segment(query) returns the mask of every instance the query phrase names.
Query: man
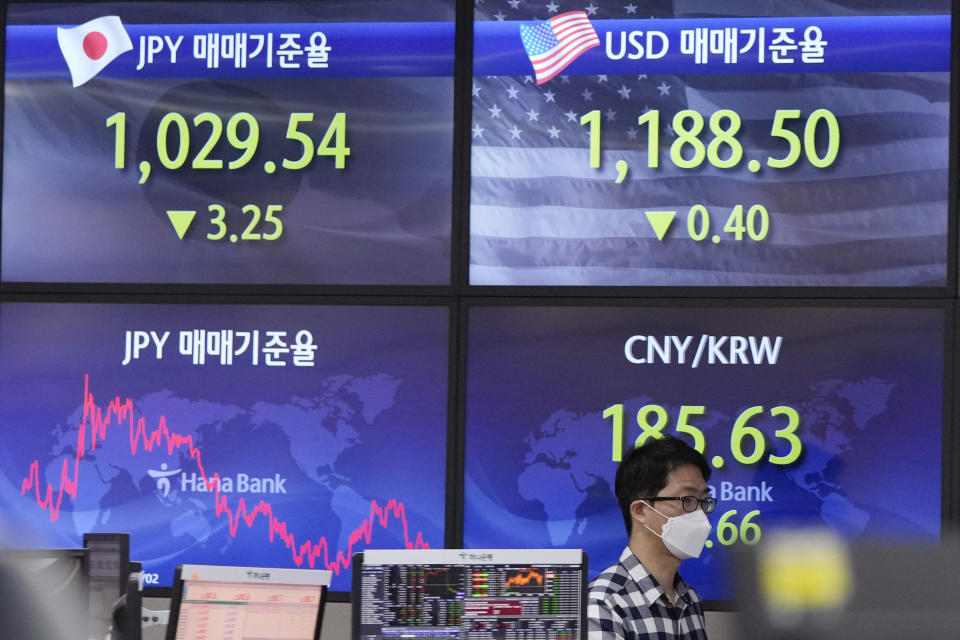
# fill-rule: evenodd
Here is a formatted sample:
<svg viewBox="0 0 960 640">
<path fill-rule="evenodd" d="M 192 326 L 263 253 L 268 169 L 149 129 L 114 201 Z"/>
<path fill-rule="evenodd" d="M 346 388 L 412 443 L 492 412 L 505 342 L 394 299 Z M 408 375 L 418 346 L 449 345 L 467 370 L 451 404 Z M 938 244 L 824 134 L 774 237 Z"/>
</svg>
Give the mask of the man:
<svg viewBox="0 0 960 640">
<path fill-rule="evenodd" d="M 699 556 L 712 527 L 706 517 L 716 507 L 716 500 L 710 497 L 707 484 L 711 471 L 703 455 L 679 439 L 666 436 L 660 439 L 650 439 L 642 446 L 631 451 L 621 463 L 616 474 L 615 491 L 625 522 L 629 542 L 618 563 L 597 576 L 590 584 L 587 615 L 590 640 L 664 640 L 676 638 L 687 640 L 707 640 L 701 597 L 678 575 L 679 564 L 686 558 Z"/>
</svg>

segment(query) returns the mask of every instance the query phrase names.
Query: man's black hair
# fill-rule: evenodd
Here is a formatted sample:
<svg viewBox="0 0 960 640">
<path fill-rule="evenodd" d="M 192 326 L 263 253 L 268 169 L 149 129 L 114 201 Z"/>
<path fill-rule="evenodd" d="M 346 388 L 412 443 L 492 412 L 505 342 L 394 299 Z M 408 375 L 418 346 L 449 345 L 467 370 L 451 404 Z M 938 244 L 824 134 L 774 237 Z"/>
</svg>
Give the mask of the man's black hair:
<svg viewBox="0 0 960 640">
<path fill-rule="evenodd" d="M 622 512 L 628 536 L 631 532 L 632 520 L 630 509 L 631 503 L 642 497 L 655 496 L 666 486 L 668 474 L 676 468 L 686 465 L 692 465 L 700 470 L 705 481 L 709 480 L 711 471 L 704 456 L 685 442 L 672 436 L 665 436 L 659 439 L 650 438 L 641 446 L 630 451 L 622 461 L 617 471 L 615 481 L 615 494 Z"/>
</svg>

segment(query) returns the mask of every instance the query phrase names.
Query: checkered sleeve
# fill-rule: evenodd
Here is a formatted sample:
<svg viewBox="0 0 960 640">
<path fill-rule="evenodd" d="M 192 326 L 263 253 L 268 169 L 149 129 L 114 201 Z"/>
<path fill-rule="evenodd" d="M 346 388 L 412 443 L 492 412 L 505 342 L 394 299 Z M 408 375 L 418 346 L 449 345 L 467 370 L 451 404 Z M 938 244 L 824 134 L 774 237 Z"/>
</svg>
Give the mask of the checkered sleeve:
<svg viewBox="0 0 960 640">
<path fill-rule="evenodd" d="M 700 596 L 678 576 L 676 582 L 679 598 L 676 604 L 670 604 L 656 580 L 646 571 L 628 548 L 621 558 L 621 562 L 596 577 L 590 584 L 587 606 L 588 640 L 707 640 Z"/>
<path fill-rule="evenodd" d="M 587 607 L 587 627 L 589 640 L 621 640 L 628 637 L 623 610 L 612 602 L 611 595 L 624 587 L 626 576 L 617 572 L 607 572 L 598 576 L 591 584 Z"/>
<path fill-rule="evenodd" d="M 599 600 L 590 600 L 588 604 L 587 615 L 588 640 L 623 640 L 626 636 L 622 613 L 615 607 L 606 602 Z"/>
</svg>

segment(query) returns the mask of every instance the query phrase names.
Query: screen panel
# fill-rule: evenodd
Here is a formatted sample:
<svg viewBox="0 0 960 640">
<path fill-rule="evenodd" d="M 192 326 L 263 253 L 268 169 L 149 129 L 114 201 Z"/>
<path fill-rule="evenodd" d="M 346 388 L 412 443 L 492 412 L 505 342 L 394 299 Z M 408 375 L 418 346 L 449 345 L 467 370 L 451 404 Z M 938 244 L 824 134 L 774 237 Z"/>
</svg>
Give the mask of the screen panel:
<svg viewBox="0 0 960 640">
<path fill-rule="evenodd" d="M 10 3 L 7 9 L 1 278 L 6 282 L 290 284 L 449 284 L 452 191 L 454 0 L 344 0 L 331 2 Z"/>
<path fill-rule="evenodd" d="M 398 637 L 463 639 L 496 637 L 511 640 L 533 637 L 573 640 L 585 638 L 586 558 L 582 550 L 572 549 L 472 549 L 370 550 L 357 555 L 354 570 L 352 639 L 373 640 Z"/>
<path fill-rule="evenodd" d="M 108 532 L 96 533 L 87 532 L 82 537 L 83 548 L 87 549 L 88 557 L 89 618 L 91 638 L 103 638 L 107 636 L 113 621 L 115 605 L 120 598 L 126 595 L 130 573 L 129 550 L 129 534 Z"/>
<path fill-rule="evenodd" d="M 550 548 L 577 546 L 589 551 L 591 577 L 616 562 L 628 538 L 613 491 L 617 461 L 627 448 L 658 433 L 671 434 L 702 447 L 713 471 L 709 484 L 720 505 L 709 518 L 714 528 L 702 557 L 682 563 L 681 574 L 708 600 L 730 600 L 730 549 L 756 543 L 766 531 L 799 525 L 828 526 L 849 539 L 894 542 L 938 541 L 941 513 L 945 310 L 938 308 L 769 306 L 601 306 L 471 307 L 468 315 L 463 546 L 497 547 L 519 543 Z"/>
<path fill-rule="evenodd" d="M 947 0 L 856 2 L 843 0 L 766 3 L 700 1 L 631 3 L 597 0 L 583 10 L 551 4 L 486 1 L 475 8 L 469 279 L 471 285 L 941 287 L 947 284 L 951 86 L 951 3 Z"/>
<path fill-rule="evenodd" d="M 243 640 L 319 640 L 327 590 L 332 574 L 328 571 L 307 571 L 300 569 L 196 565 L 178 565 L 175 576 L 175 590 L 171 600 L 170 621 L 166 630 L 166 640 L 189 640 L 208 637 Z"/>
<path fill-rule="evenodd" d="M 367 547 L 438 547 L 444 545 L 449 309 L 441 306 L 249 306 L 3 303 L 0 307 L 0 424 L 7 440 L 0 458 L 0 498 L 4 512 L 19 523 L 9 542 L 14 546 L 67 544 L 87 531 L 130 531 L 130 556 L 142 562 L 146 587 L 169 587 L 178 562 L 329 569 L 334 572 L 333 590 L 348 591 L 351 553 Z"/>
</svg>

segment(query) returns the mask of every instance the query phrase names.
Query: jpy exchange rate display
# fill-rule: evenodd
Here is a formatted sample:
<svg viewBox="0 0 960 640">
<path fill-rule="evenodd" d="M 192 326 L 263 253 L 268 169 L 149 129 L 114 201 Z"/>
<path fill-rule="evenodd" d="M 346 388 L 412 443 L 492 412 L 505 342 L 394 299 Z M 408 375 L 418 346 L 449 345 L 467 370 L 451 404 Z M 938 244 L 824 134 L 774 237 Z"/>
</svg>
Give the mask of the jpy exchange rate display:
<svg viewBox="0 0 960 640">
<path fill-rule="evenodd" d="M 4 126 L 2 279 L 9 282 L 122 282 L 344 284 L 446 284 L 449 280 L 453 118 L 453 1 L 268 2 L 10 4 L 7 8 Z"/>
<path fill-rule="evenodd" d="M 0 464 L 0 507 L 4 516 L 3 543 L 16 547 L 78 547 L 86 531 L 129 531 L 131 558 L 143 563 L 145 586 L 170 586 L 178 563 L 327 569 L 333 572 L 333 590 L 349 590 L 351 554 L 368 547 L 421 548 L 442 546 L 444 537 L 448 316 L 446 307 L 334 306 L 214 306 L 5 303 L 0 306 L 0 430 L 5 438 Z"/>
<path fill-rule="evenodd" d="M 628 3 L 596 0 L 585 7 L 492 0 L 476 6 L 473 94 L 470 229 L 470 283 L 477 285 L 628 285 L 889 287 L 944 286 L 946 279 L 950 122 L 951 4 L 944 0 L 857 2 L 722 3 L 705 1 Z"/>
</svg>

